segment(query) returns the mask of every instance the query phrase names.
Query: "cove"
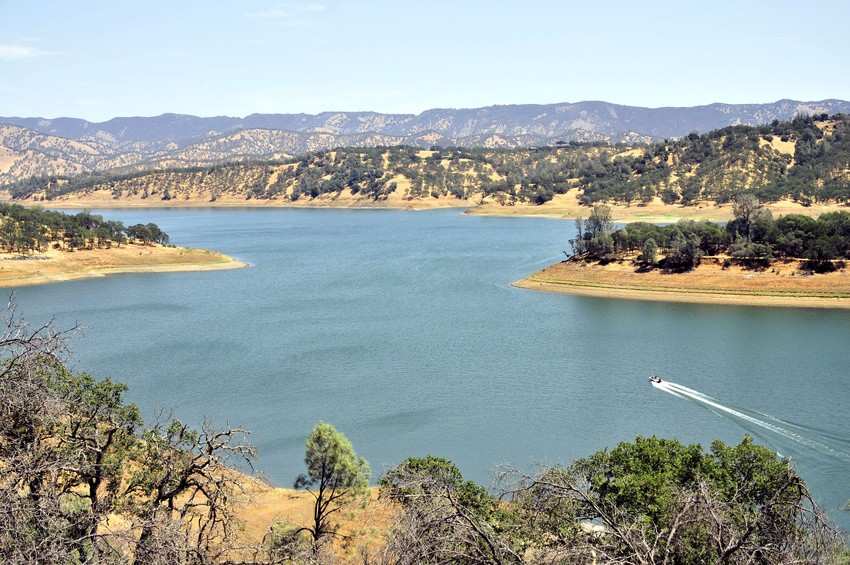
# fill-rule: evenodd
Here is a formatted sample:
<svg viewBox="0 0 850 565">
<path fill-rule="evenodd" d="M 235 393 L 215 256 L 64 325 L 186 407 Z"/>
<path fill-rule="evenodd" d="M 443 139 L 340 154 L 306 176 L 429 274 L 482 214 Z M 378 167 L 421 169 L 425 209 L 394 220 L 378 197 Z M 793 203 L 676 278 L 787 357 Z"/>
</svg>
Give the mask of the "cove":
<svg viewBox="0 0 850 565">
<path fill-rule="evenodd" d="M 34 324 L 54 318 L 61 328 L 79 321 L 87 330 L 72 342 L 75 369 L 129 384 L 128 399 L 139 404 L 148 422 L 164 409 L 187 422 L 198 423 L 204 418 L 250 429 L 252 441 L 260 446 L 259 467 L 274 485 L 289 486 L 303 467 L 304 437 L 318 420 L 329 421 L 346 434 L 376 474 L 409 456 L 439 455 L 454 460 L 466 477 L 489 485 L 492 468 L 506 462 L 525 467 L 537 461 L 566 462 L 639 435 L 671 437 L 708 446 L 714 438 L 736 444 L 745 433 L 792 460 L 817 497 L 845 530 L 850 529 L 848 515 L 837 510 L 850 496 L 850 384 L 850 312 L 814 309 L 768 308 L 644 302 L 548 294 L 511 288 L 511 283 L 563 258 L 573 223 L 531 218 L 464 217 L 456 210 L 429 211 L 260 209 L 94 210 L 126 224 L 156 222 L 177 245 L 215 249 L 253 266 L 236 271 L 122 275 L 16 289 L 19 311 Z M 718 401 L 726 410 L 694 397 L 678 397 L 648 385 L 652 373 Z"/>
</svg>

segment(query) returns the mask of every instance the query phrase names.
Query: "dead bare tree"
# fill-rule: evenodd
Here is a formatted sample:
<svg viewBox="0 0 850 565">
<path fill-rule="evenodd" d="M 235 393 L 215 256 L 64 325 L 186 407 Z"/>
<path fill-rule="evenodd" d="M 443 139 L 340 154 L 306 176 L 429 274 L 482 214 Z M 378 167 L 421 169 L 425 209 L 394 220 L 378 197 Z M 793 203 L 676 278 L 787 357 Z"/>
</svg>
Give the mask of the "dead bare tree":
<svg viewBox="0 0 850 565">
<path fill-rule="evenodd" d="M 247 431 L 229 427 L 218 429 L 206 422 L 198 432 L 177 420 L 155 425 L 140 434 L 142 424 L 137 407 L 121 400 L 126 386 L 66 369 L 67 338 L 76 329 L 57 331 L 51 322 L 32 329 L 17 312 L 11 299 L 0 332 L 0 562 L 11 564 L 88 564 L 139 563 L 197 564 L 238 562 L 269 563 L 280 562 L 263 547 L 239 539 L 235 514 L 236 503 L 243 496 L 246 477 L 233 470 L 239 464 L 250 469 L 257 450 L 246 441 Z"/>
<path fill-rule="evenodd" d="M 397 503 L 399 512 L 397 520 L 389 533 L 389 542 L 384 555 L 384 562 L 400 565 L 428 563 L 506 564 L 522 562 L 522 556 L 509 544 L 509 533 L 512 528 L 506 513 L 502 513 L 499 502 L 491 497 L 483 488 L 463 480 L 456 468 L 446 460 L 429 456 L 424 459 L 411 458 L 388 472 L 381 481 L 382 495 Z"/>
</svg>

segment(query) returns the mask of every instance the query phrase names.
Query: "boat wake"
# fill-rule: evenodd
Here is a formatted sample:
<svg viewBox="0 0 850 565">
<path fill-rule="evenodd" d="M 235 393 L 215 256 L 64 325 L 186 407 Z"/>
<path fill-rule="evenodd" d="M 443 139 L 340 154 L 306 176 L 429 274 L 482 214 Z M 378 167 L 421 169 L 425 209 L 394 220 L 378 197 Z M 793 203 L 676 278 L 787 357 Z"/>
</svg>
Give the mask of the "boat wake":
<svg viewBox="0 0 850 565">
<path fill-rule="evenodd" d="M 836 436 L 826 431 L 781 419 L 767 414 L 729 404 L 695 390 L 673 382 L 662 381 L 651 383 L 654 387 L 674 396 L 685 399 L 707 408 L 718 415 L 739 425 L 749 432 L 761 436 L 766 432 L 775 439 L 780 439 L 780 445 L 785 452 L 789 441 L 834 459 L 850 462 L 850 440 Z"/>
</svg>

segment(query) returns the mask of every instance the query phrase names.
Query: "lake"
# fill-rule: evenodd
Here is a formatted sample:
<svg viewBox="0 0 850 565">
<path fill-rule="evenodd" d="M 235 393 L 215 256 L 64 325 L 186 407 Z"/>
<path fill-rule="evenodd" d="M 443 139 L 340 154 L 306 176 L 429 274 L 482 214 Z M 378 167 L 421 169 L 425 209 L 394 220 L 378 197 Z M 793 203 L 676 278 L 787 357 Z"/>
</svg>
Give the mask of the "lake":
<svg viewBox="0 0 850 565">
<path fill-rule="evenodd" d="M 735 444 L 748 432 L 762 444 L 793 459 L 819 500 L 848 531 L 850 515 L 835 510 L 850 497 L 850 384 L 850 311 L 679 304 L 555 295 L 511 288 L 510 283 L 563 258 L 574 223 L 532 218 L 465 217 L 455 210 L 413 212 L 379 210 L 195 209 L 94 211 L 127 224 L 155 222 L 179 245 L 216 249 L 252 265 L 247 269 L 215 272 L 122 275 L 17 289 L 18 309 L 34 324 L 54 317 L 60 327 L 80 322 L 87 330 L 73 341 L 74 369 L 128 383 L 128 399 L 139 404 L 148 422 L 164 409 L 191 423 L 207 418 L 252 430 L 251 440 L 260 446 L 259 467 L 275 486 L 289 486 L 303 469 L 304 438 L 319 419 L 333 423 L 371 464 L 374 475 L 409 456 L 439 455 L 454 460 L 466 477 L 489 485 L 493 468 L 502 463 L 566 462 L 639 435 L 672 437 L 708 446 L 714 438 Z M 653 372 L 692 391 L 670 394 L 646 382 Z"/>
</svg>

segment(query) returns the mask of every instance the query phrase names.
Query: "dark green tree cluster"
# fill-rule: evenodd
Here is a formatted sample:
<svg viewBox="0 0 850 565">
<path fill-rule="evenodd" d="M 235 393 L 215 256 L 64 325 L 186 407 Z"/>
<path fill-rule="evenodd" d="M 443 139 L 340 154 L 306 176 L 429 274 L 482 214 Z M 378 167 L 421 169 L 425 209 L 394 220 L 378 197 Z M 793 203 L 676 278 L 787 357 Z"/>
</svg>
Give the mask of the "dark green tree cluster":
<svg viewBox="0 0 850 565">
<path fill-rule="evenodd" d="M 142 224 L 125 227 L 122 222 L 105 220 L 102 216 L 83 211 L 73 215 L 42 209 L 38 207 L 29 208 L 16 204 L 0 203 L 0 245 L 6 252 L 29 253 L 36 251 L 43 251 L 46 245 L 53 243 L 64 249 L 88 249 L 108 247 L 115 244 L 119 246 L 129 240 L 134 242 L 168 244 L 169 236 L 154 223 Z"/>
<path fill-rule="evenodd" d="M 398 504 L 399 514 L 386 555 L 392 563 L 750 563 L 829 562 L 843 551 L 842 540 L 813 503 L 804 483 L 787 461 L 746 438 L 736 447 L 714 442 L 708 453 L 698 445 L 684 445 L 675 440 L 638 437 L 634 443 L 625 443 L 565 466 L 544 466 L 534 475 L 507 468 L 499 475 L 500 497 L 496 498 L 481 487 L 463 479 L 452 462 L 436 457 L 412 458 L 389 470 L 380 482 L 382 496 Z"/>
<path fill-rule="evenodd" d="M 744 195 L 735 200 L 733 207 L 734 217 L 724 227 L 708 221 L 682 220 L 674 224 L 664 226 L 643 222 L 634 222 L 610 233 L 602 233 L 585 227 L 601 214 L 610 214 L 610 208 L 604 205 L 596 205 L 587 222 L 577 219 L 578 237 L 570 242 L 575 258 L 609 260 L 638 251 L 644 264 L 676 271 L 686 271 L 697 265 L 703 256 L 727 255 L 730 260 L 749 267 L 767 267 L 772 259 L 794 259 L 805 260 L 807 268 L 817 271 L 829 270 L 841 265 L 835 262 L 850 259 L 850 213 L 843 211 L 825 213 L 816 219 L 794 213 L 776 218 L 751 195 Z M 656 253 L 660 247 L 665 257 L 658 262 Z"/>
</svg>

